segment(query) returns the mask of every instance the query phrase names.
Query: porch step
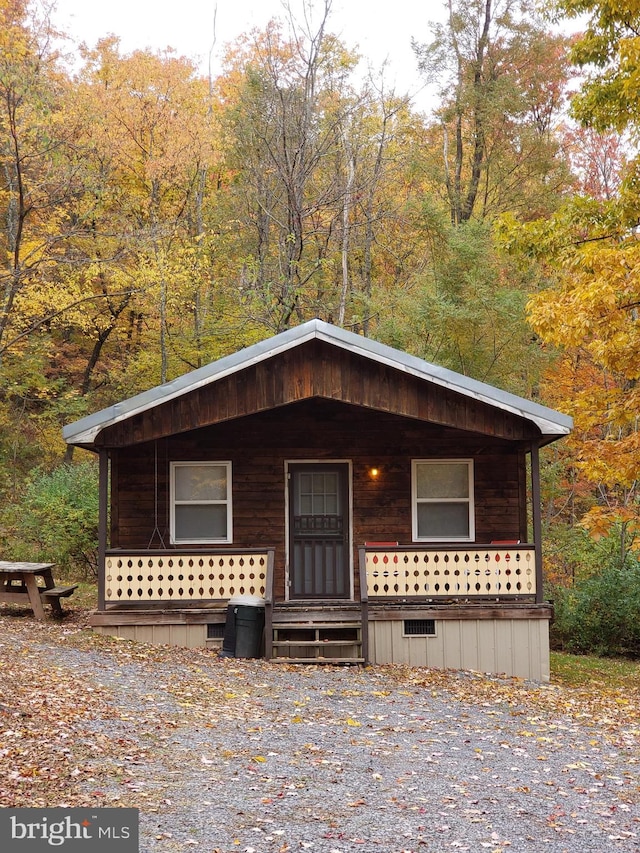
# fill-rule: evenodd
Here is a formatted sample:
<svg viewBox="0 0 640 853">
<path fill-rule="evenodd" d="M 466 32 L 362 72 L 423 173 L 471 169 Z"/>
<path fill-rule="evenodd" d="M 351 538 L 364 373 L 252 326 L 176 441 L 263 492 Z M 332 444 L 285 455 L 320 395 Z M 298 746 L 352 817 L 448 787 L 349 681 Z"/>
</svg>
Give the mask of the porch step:
<svg viewBox="0 0 640 853">
<path fill-rule="evenodd" d="M 361 620 L 320 621 L 311 619 L 307 620 L 282 621 L 274 614 L 273 623 L 274 628 L 285 630 L 308 630 L 312 629 L 329 630 L 356 629 L 361 628 Z"/>
<path fill-rule="evenodd" d="M 363 665 L 365 662 L 363 657 L 350 657 L 346 658 L 330 657 L 305 657 L 301 658 L 287 657 L 280 657 L 272 658 L 270 662 L 275 663 L 317 665 L 317 664 L 332 665 Z"/>
<path fill-rule="evenodd" d="M 328 621 L 324 619 L 316 621 L 312 618 L 292 620 L 290 614 L 288 619 L 282 622 L 274 615 L 271 640 L 271 660 L 275 662 L 296 663 L 358 664 L 364 662 L 362 651 L 362 621 L 348 620 Z M 333 648 L 337 654 L 326 653 Z"/>
<path fill-rule="evenodd" d="M 297 646 L 304 647 L 314 647 L 318 646 L 323 647 L 340 646 L 351 645 L 358 641 L 350 639 L 335 639 L 331 640 L 327 639 L 323 639 L 318 641 L 314 640 L 278 640 L 274 639 L 273 646 L 284 647 L 290 646 L 291 647 Z"/>
</svg>

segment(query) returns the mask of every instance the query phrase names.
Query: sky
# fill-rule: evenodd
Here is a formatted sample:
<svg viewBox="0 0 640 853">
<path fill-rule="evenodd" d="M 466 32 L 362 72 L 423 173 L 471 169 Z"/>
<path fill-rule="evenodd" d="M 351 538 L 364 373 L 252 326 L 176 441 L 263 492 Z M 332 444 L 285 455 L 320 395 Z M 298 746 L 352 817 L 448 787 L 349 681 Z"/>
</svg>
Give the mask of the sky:
<svg viewBox="0 0 640 853">
<path fill-rule="evenodd" d="M 285 17 L 282 0 L 102 0 L 58 0 L 54 21 L 76 41 L 94 45 L 98 39 L 110 33 L 120 36 L 123 52 L 147 48 L 159 50 L 171 47 L 179 54 L 196 60 L 206 74 L 209 54 L 215 39 L 212 67 L 214 75 L 220 70 L 219 62 L 225 44 L 255 27 L 261 28 L 273 17 Z M 443 17 L 445 0 L 333 0 L 329 30 L 338 35 L 348 48 L 355 49 L 366 58 L 361 65 L 364 73 L 368 61 L 377 70 L 386 60 L 385 85 L 399 94 L 411 94 L 417 109 L 429 110 L 429 91 L 417 70 L 415 56 L 411 48 L 411 36 L 422 42 L 429 39 L 429 21 Z M 302 8 L 302 0 L 290 0 L 295 13 Z M 323 0 L 314 0 L 319 9 Z"/>
</svg>

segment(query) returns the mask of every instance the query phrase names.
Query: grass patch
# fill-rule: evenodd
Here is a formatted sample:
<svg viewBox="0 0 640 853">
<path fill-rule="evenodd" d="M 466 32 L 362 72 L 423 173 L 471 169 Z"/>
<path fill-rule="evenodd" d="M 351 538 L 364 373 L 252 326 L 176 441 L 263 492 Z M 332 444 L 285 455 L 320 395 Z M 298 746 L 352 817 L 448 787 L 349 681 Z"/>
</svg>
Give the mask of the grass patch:
<svg viewBox="0 0 640 853">
<path fill-rule="evenodd" d="M 640 662 L 617 658 L 607 658 L 583 655 L 574 655 L 557 652 L 551 652 L 551 681 L 572 687 L 585 687 L 589 686 L 612 690 L 617 689 L 623 689 L 633 693 L 640 693 Z"/>
<path fill-rule="evenodd" d="M 67 599 L 63 599 L 69 606 L 73 605 L 77 608 L 85 608 L 93 611 L 97 606 L 97 586 L 95 582 L 80 581 L 78 587 L 74 592 L 71 597 Z M 66 605 L 63 602 L 63 607 Z"/>
</svg>

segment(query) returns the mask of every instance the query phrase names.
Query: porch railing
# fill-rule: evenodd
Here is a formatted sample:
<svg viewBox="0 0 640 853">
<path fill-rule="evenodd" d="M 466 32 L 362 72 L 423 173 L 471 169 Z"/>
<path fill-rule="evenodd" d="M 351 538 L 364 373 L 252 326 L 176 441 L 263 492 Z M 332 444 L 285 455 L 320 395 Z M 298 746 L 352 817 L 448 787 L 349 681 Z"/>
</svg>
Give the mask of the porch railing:
<svg viewBox="0 0 640 853">
<path fill-rule="evenodd" d="M 226 600 L 239 595 L 266 596 L 274 557 L 273 549 L 256 550 L 236 549 L 218 549 L 214 551 L 148 550 L 112 550 L 105 553 L 104 600 L 106 604 L 133 602 L 187 602 L 209 600 Z"/>
<path fill-rule="evenodd" d="M 411 548 L 397 546 L 360 548 L 361 580 L 369 600 L 387 598 L 417 599 L 468 598 L 496 598 L 520 596 L 535 596 L 537 591 L 536 555 L 534 545 L 525 544 L 508 545 L 484 545 Z"/>
<path fill-rule="evenodd" d="M 532 544 L 511 545 L 470 545 L 427 547 L 385 546 L 359 548 L 361 591 L 363 600 L 398 599 L 496 598 L 537 597 L 536 551 Z M 235 596 L 244 595 L 260 596 L 270 601 L 273 578 L 274 549 L 171 550 L 110 550 L 105 553 L 103 604 L 157 602 L 226 601 Z"/>
</svg>

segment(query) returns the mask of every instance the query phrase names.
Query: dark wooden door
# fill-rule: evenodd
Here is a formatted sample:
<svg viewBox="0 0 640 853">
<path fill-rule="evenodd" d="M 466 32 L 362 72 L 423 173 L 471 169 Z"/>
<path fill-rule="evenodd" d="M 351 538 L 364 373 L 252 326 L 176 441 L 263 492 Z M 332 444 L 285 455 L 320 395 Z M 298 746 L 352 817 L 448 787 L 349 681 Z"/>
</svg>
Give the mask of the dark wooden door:
<svg viewBox="0 0 640 853">
<path fill-rule="evenodd" d="M 348 466 L 344 464 L 311 463 L 289 466 L 289 493 L 290 567 L 289 578 L 291 599 L 315 599 L 348 598 L 350 593 Z"/>
</svg>

